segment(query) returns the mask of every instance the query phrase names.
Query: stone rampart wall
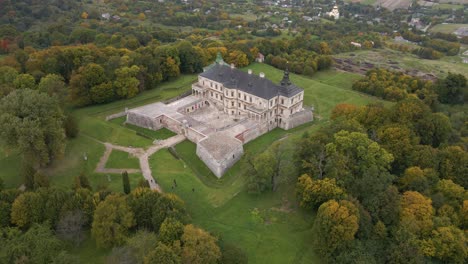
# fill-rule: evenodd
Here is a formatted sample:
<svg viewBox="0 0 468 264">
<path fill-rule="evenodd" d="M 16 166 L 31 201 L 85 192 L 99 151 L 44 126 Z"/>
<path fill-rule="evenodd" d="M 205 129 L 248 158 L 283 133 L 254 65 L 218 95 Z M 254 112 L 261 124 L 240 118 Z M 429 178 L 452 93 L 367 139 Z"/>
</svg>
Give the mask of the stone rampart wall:
<svg viewBox="0 0 468 264">
<path fill-rule="evenodd" d="M 306 109 L 296 113 L 289 117 L 286 123 L 285 129 L 288 130 L 303 124 L 309 122 L 313 121 L 313 114 L 311 110 L 308 110 Z"/>
</svg>

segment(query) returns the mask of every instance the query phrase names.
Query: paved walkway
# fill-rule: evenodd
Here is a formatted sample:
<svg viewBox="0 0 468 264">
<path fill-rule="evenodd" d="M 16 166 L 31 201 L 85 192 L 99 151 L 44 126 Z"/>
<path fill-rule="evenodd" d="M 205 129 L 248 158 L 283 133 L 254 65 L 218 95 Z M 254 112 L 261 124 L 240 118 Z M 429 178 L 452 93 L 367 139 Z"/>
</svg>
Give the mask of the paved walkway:
<svg viewBox="0 0 468 264">
<path fill-rule="evenodd" d="M 99 173 L 112 173 L 118 174 L 126 171 L 129 173 L 134 173 L 141 172 L 144 177 L 148 182 L 152 190 L 162 191 L 161 187 L 157 184 L 152 175 L 149 163 L 149 157 L 161 149 L 168 148 L 177 144 L 185 140 L 185 136 L 181 135 L 177 135 L 172 137 L 165 140 L 159 141 L 154 145 L 147 150 L 141 148 L 137 148 L 125 147 L 108 143 L 104 143 L 106 150 L 96 167 L 95 171 Z M 140 169 L 118 169 L 106 168 L 105 166 L 113 149 L 123 151 L 131 154 L 139 159 Z"/>
</svg>

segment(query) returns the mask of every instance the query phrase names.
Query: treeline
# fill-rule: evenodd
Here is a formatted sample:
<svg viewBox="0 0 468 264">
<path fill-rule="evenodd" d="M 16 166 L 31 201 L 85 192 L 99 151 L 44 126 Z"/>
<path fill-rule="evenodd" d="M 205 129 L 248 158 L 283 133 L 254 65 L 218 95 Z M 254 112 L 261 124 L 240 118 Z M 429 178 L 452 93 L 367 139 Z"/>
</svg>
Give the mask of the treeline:
<svg viewBox="0 0 468 264">
<path fill-rule="evenodd" d="M 391 101 L 399 101 L 414 96 L 418 97 L 433 109 L 437 107 L 438 102 L 449 104 L 463 104 L 468 98 L 468 89 L 466 77 L 460 74 L 449 73 L 447 77 L 440 79 L 434 83 L 422 80 L 416 77 L 412 77 L 399 72 L 392 71 L 384 69 L 372 69 L 366 73 L 365 77 L 357 81 L 353 85 L 353 89 L 359 91 L 373 95 Z"/>
<path fill-rule="evenodd" d="M 423 36 L 419 34 L 409 31 L 403 31 L 401 35 L 405 39 L 422 45 L 422 47 L 413 50 L 413 53 L 424 59 L 439 59 L 445 55 L 450 56 L 454 56 L 458 54 L 460 49 L 460 44 L 458 39 L 456 35 L 452 34 L 440 33 L 439 32 L 431 34 L 430 36 Z"/>
<path fill-rule="evenodd" d="M 266 63 L 280 69 L 286 69 L 287 66 L 291 72 L 298 74 L 303 74 L 311 76 L 316 72 L 321 70 L 325 70 L 330 68 L 333 62 L 331 56 L 325 55 L 319 55 L 314 52 L 303 50 L 297 50 L 290 54 L 283 54 L 276 56 L 272 55 L 268 55 L 265 59 Z"/>
<path fill-rule="evenodd" d="M 468 153 L 460 138 L 454 138 L 450 119 L 442 113 L 433 113 L 421 100 L 412 98 L 399 102 L 389 109 L 379 105 L 360 107 L 345 104 L 339 105 L 332 111 L 332 123 L 314 134 L 305 134 L 296 144 L 295 162 L 302 175 L 297 182 L 297 194 L 301 207 L 310 211 L 318 210 L 313 225 L 314 234 L 312 245 L 325 263 L 425 263 L 433 262 L 452 263 L 465 263 L 468 256 L 466 249 L 467 240 L 464 231 L 468 226 L 468 168 Z"/>
<path fill-rule="evenodd" d="M 16 189 L 3 189 L 0 180 L 0 244 L 0 263 L 80 263 L 80 259 L 70 254 L 70 250 L 80 246 L 90 232 L 98 247 L 113 250 L 107 258 L 108 263 L 215 263 L 246 263 L 246 256 L 237 247 L 223 243 L 218 238 L 191 224 L 183 200 L 172 194 L 165 194 L 153 191 L 146 187 L 138 187 L 127 195 L 112 192 L 104 187 L 93 193 L 86 176 L 82 175 L 76 178 L 72 191 L 45 186 L 23 192 Z"/>
</svg>

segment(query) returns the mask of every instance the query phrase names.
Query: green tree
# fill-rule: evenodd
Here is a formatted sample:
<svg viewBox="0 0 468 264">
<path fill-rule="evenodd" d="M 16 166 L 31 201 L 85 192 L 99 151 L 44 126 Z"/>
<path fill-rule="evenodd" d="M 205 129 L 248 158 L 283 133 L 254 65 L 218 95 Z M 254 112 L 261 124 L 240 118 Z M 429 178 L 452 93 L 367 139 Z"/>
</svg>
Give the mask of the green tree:
<svg viewBox="0 0 468 264">
<path fill-rule="evenodd" d="M 129 176 L 128 177 L 128 172 L 126 171 L 125 170 L 122 174 L 123 190 L 125 194 L 129 194 L 131 190 Z"/>
<path fill-rule="evenodd" d="M 152 223 L 154 231 L 159 231 L 161 225 L 167 217 L 171 217 L 182 222 L 185 222 L 187 218 L 187 214 L 184 201 L 177 196 L 173 194 L 162 194 L 153 206 L 152 211 Z"/>
<path fill-rule="evenodd" d="M 41 173 L 38 172 L 34 174 L 34 189 L 43 188 L 47 188 L 51 185 L 50 184 L 48 176 L 42 173 Z"/>
<path fill-rule="evenodd" d="M 159 240 L 163 243 L 169 245 L 171 245 L 173 241 L 180 240 L 182 235 L 184 232 L 184 225 L 179 221 L 173 218 L 169 217 L 164 220 L 164 221 L 161 225 L 160 229 L 159 230 Z"/>
<path fill-rule="evenodd" d="M 33 164 L 45 165 L 50 163 L 54 158 L 58 158 L 63 154 L 65 143 L 65 137 L 62 123 L 64 118 L 63 114 L 56 100 L 46 95 L 33 90 L 25 89 L 12 92 L 7 96 L 0 100 L 0 123 L 3 124 L 0 128 L 0 137 L 6 144 L 19 150 L 27 161 Z"/>
<path fill-rule="evenodd" d="M 130 67 L 123 67 L 115 71 L 116 76 L 116 80 L 114 81 L 114 85 L 117 96 L 121 98 L 131 98 L 135 96 L 139 91 L 138 87 L 140 83 L 136 76 L 140 70 L 138 66 L 134 65 Z"/>
<path fill-rule="evenodd" d="M 308 208 L 312 208 L 316 209 L 323 203 L 327 201 L 332 199 L 337 200 L 344 198 L 345 194 L 343 190 L 337 185 L 335 179 L 326 178 L 322 180 L 313 180 L 310 176 L 306 175 L 302 175 L 298 180 L 296 187 L 296 189 L 300 202 L 301 207 Z"/>
<path fill-rule="evenodd" d="M 158 243 L 158 238 L 156 234 L 152 232 L 146 231 L 139 231 L 127 240 L 126 246 L 130 251 L 132 255 L 139 263 L 143 263 L 145 258 L 155 247 Z"/>
<path fill-rule="evenodd" d="M 467 85 L 467 80 L 465 76 L 461 74 L 455 74 L 449 72 L 448 76 L 444 79 L 439 81 L 437 84 L 437 91 L 439 95 L 439 100 L 443 103 L 456 104 L 460 104 L 464 102 L 464 98 L 467 93 L 468 86 Z"/>
<path fill-rule="evenodd" d="M 356 132 L 340 131 L 334 135 L 334 141 L 326 145 L 327 161 L 325 169 L 326 175 L 332 178 L 336 178 L 338 185 L 344 187 L 347 193 L 352 195 L 357 198 L 365 205 L 376 196 L 387 188 L 391 184 L 393 177 L 388 171 L 390 165 L 393 160 L 393 156 L 384 149 L 376 142 L 369 139 L 366 134 Z"/>
<path fill-rule="evenodd" d="M 84 106 L 92 103 L 91 92 L 92 87 L 97 86 L 107 81 L 105 74 L 104 68 L 97 64 L 91 63 L 81 67 L 77 71 L 73 73 L 70 79 L 70 96 L 73 103 L 79 106 Z"/>
<path fill-rule="evenodd" d="M 190 224 L 185 226 L 183 235 L 182 236 L 182 242 L 183 246 L 182 253 L 182 263 L 201 264 L 217 264 L 221 256 L 221 252 L 217 244 L 217 239 L 205 231 Z"/>
<path fill-rule="evenodd" d="M 42 195 L 38 193 L 32 192 L 27 192 L 22 194 L 16 198 L 12 205 L 11 214 L 11 222 L 17 226 L 21 228 L 26 228 L 30 227 L 34 223 L 41 223 L 44 219 L 45 201 Z"/>
<path fill-rule="evenodd" d="M 143 263 L 146 264 L 160 263 L 171 264 L 177 264 L 181 263 L 180 258 L 174 251 L 174 250 L 167 246 L 161 243 L 158 243 L 155 249 L 148 254 L 145 258 Z M 187 262 L 190 263 L 199 263 L 197 262 Z"/>
<path fill-rule="evenodd" d="M 440 173 L 440 177 L 444 179 L 451 179 L 456 183 L 464 187 L 464 188 L 468 188 L 468 166 L 465 165 L 468 164 L 468 154 L 465 150 L 458 146 L 449 146 L 440 150 L 437 156 L 438 164 L 438 172 Z"/>
<path fill-rule="evenodd" d="M 0 248 L 0 263 L 56 263 L 54 262 L 58 255 L 64 257 L 61 252 L 64 250 L 64 244 L 54 236 L 53 232 L 47 226 L 35 224 L 23 234 L 19 230 L 11 228 L 0 229 L 0 243 L 3 245 Z"/>
<path fill-rule="evenodd" d="M 340 201 L 331 200 L 324 203 L 319 207 L 313 228 L 315 234 L 313 244 L 318 252 L 327 259 L 330 259 L 337 250 L 344 247 L 346 243 L 355 239 L 355 235 L 359 227 L 359 216 L 358 209 L 350 202 L 344 200 Z"/>
<path fill-rule="evenodd" d="M 82 188 L 83 188 L 87 189 L 92 190 L 92 188 L 90 184 L 89 180 L 87 176 L 84 172 L 83 172 L 76 176 L 75 175 L 73 189 L 76 190 Z"/>
<path fill-rule="evenodd" d="M 140 229 L 154 230 L 153 227 L 153 213 L 156 207 L 161 194 L 148 188 L 137 187 L 133 190 L 128 197 L 128 203 L 134 215 L 136 222 L 136 226 Z M 164 221 L 164 219 L 160 222 Z"/>
<path fill-rule="evenodd" d="M 64 80 L 62 76 L 55 74 L 49 74 L 43 77 L 42 77 L 38 85 L 38 89 L 39 91 L 47 94 L 50 96 L 57 96 L 60 102 L 64 103 L 65 100 L 67 95 L 67 89 L 66 89 Z"/>
<path fill-rule="evenodd" d="M 91 232 L 96 241 L 98 246 L 108 248 L 116 245 L 120 245 L 124 243 L 129 233 L 129 229 L 135 225 L 134 215 L 130 209 L 124 196 L 113 194 L 106 197 L 106 199 L 97 206 L 94 215 Z"/>
<path fill-rule="evenodd" d="M 109 82 L 105 82 L 98 85 L 94 86 L 90 89 L 90 93 L 91 99 L 94 103 L 105 103 L 110 102 L 115 99 L 113 83 Z"/>
<path fill-rule="evenodd" d="M 432 241 L 431 241 L 435 251 L 434 257 L 446 263 L 465 263 L 468 256 L 468 250 L 466 246 L 467 242 L 466 236 L 463 231 L 456 227 L 452 226 L 446 227 L 440 227 L 432 231 Z"/>
<path fill-rule="evenodd" d="M 79 132 L 79 128 L 78 121 L 74 115 L 72 114 L 68 114 L 65 119 L 64 122 L 64 127 L 65 133 L 67 138 L 76 138 Z"/>
<path fill-rule="evenodd" d="M 36 88 L 36 84 L 35 80 L 33 76 L 29 74 L 19 74 L 15 79 L 13 82 L 14 87 L 17 89 L 34 89 Z"/>
</svg>

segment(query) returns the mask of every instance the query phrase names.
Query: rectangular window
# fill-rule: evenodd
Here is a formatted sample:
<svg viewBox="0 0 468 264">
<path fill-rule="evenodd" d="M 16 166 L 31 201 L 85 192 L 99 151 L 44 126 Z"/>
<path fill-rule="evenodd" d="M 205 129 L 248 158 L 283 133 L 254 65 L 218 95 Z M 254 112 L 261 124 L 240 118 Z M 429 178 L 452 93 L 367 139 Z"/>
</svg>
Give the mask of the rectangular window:
<svg viewBox="0 0 468 264">
<path fill-rule="evenodd" d="M 234 96 L 234 92 L 232 90 L 231 95 L 232 96 Z"/>
<path fill-rule="evenodd" d="M 252 98 L 253 97 L 249 96 L 250 103 L 252 103 Z"/>
<path fill-rule="evenodd" d="M 233 107 L 234 106 L 234 102 L 231 102 L 231 106 Z"/>
<path fill-rule="evenodd" d="M 281 104 L 285 105 L 284 104 L 284 99 L 281 99 Z"/>
<path fill-rule="evenodd" d="M 242 104 L 238 103 L 238 107 L 241 107 L 241 105 Z"/>
<path fill-rule="evenodd" d="M 247 101 L 246 95 L 244 93 L 244 100 Z"/>
<path fill-rule="evenodd" d="M 211 97 L 213 97 L 213 92 L 209 92 L 211 93 Z"/>
</svg>

